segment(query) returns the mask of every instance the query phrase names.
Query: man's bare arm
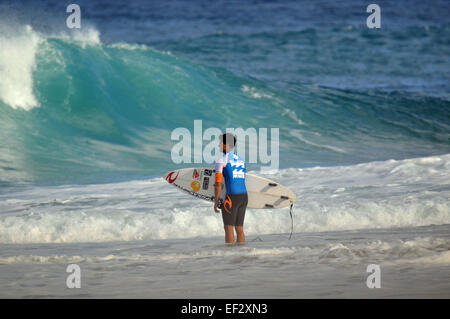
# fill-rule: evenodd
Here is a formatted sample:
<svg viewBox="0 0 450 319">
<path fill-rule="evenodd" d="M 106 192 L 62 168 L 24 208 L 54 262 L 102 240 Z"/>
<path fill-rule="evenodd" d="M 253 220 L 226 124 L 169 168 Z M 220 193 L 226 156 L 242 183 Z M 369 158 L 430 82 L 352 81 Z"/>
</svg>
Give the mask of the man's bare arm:
<svg viewBox="0 0 450 319">
<path fill-rule="evenodd" d="M 216 208 L 218 208 L 218 202 L 220 195 L 222 187 L 222 184 L 217 182 L 214 184 L 215 194 L 215 202 L 214 209 L 217 214 L 220 211 Z"/>
<path fill-rule="evenodd" d="M 222 178 L 222 174 L 220 173 L 216 173 L 215 179 L 214 190 L 215 198 L 214 211 L 217 213 L 219 213 L 218 207 L 218 203 L 222 187 L 222 181 L 221 183 Z"/>
</svg>

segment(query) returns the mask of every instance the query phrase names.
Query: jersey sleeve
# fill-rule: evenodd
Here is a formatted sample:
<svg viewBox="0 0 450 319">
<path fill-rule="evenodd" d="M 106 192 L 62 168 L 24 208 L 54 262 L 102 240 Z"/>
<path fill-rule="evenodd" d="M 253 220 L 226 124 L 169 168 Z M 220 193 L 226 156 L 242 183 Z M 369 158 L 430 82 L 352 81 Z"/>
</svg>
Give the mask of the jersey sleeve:
<svg viewBox="0 0 450 319">
<path fill-rule="evenodd" d="M 215 178 L 215 182 L 221 183 L 222 182 L 223 174 L 223 170 L 224 168 L 227 164 L 227 155 L 225 154 L 216 161 L 215 168 L 215 173 L 216 171 Z"/>
</svg>

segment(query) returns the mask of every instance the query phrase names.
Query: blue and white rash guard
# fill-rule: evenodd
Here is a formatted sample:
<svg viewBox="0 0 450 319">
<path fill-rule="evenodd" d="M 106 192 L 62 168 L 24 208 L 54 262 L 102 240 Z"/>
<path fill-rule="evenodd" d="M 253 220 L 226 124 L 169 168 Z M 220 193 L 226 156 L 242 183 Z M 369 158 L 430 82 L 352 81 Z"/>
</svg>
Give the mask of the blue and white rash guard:
<svg viewBox="0 0 450 319">
<path fill-rule="evenodd" d="M 222 180 L 222 175 L 225 179 L 227 194 L 231 195 L 236 194 L 243 194 L 247 193 L 245 182 L 246 166 L 244 161 L 236 154 L 231 150 L 216 161 L 215 170 L 216 170 L 215 181 L 220 183 Z"/>
</svg>

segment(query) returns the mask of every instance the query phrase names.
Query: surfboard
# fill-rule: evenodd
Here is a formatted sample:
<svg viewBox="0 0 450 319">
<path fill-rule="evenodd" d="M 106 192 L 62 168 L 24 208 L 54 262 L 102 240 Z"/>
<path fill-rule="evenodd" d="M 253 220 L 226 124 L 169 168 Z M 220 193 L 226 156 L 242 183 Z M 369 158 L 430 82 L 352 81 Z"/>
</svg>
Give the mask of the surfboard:
<svg viewBox="0 0 450 319">
<path fill-rule="evenodd" d="M 251 174 L 246 173 L 246 177 L 245 181 L 248 194 L 248 208 L 265 209 L 281 208 L 289 206 L 296 201 L 296 197 L 294 193 L 286 187 L 274 181 Z M 172 171 L 162 176 L 168 183 L 189 194 L 204 200 L 213 202 L 215 197 L 214 191 L 215 175 L 215 170 L 208 168 L 185 168 Z M 219 203 L 222 204 L 226 193 L 225 181 L 222 181 L 222 190 L 219 199 Z"/>
</svg>

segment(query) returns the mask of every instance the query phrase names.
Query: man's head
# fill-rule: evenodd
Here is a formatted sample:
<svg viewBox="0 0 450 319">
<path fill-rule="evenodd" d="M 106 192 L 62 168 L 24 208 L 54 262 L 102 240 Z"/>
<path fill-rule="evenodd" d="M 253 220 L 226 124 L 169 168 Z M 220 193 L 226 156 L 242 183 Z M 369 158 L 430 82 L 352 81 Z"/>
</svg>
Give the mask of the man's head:
<svg viewBox="0 0 450 319">
<path fill-rule="evenodd" d="M 228 133 L 221 135 L 219 138 L 220 141 L 219 148 L 225 153 L 233 149 L 236 143 L 236 138 L 233 134 L 229 133 Z"/>
</svg>

